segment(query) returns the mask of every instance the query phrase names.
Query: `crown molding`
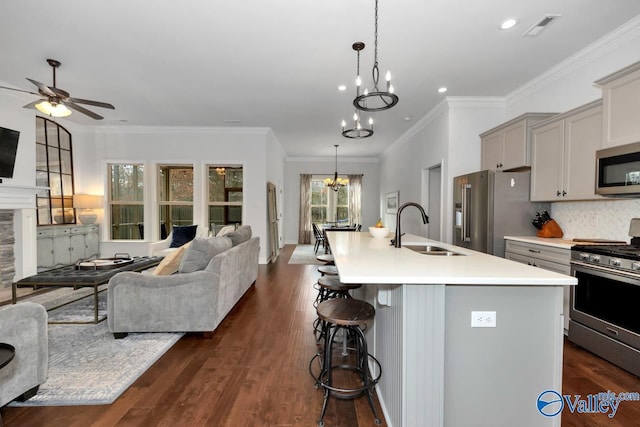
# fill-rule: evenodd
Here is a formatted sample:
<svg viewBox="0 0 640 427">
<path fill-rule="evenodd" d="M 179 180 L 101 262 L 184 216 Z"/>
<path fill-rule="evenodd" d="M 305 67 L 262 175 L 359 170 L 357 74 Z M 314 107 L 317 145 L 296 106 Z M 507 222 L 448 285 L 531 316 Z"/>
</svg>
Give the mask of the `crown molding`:
<svg viewBox="0 0 640 427">
<path fill-rule="evenodd" d="M 574 72 L 579 70 L 630 41 L 640 37 L 640 16 L 637 16 L 621 26 L 597 40 L 588 46 L 577 52 L 513 91 L 505 97 L 507 106 L 512 105 L 518 102 L 543 88 Z"/>
<path fill-rule="evenodd" d="M 100 132 L 108 134 L 156 134 L 160 133 L 165 134 L 175 135 L 214 134 L 218 135 L 223 134 L 238 134 L 261 135 L 268 135 L 272 130 L 268 127 L 206 127 L 156 126 L 94 126 L 93 128 L 96 132 Z"/>
<path fill-rule="evenodd" d="M 329 157 L 321 156 L 323 157 L 286 157 L 284 161 L 288 163 L 305 162 L 335 162 L 336 158 L 335 156 Z M 376 157 L 349 157 L 339 156 L 340 162 L 359 163 L 378 163 L 379 159 Z"/>
<path fill-rule="evenodd" d="M 505 98 L 489 96 L 485 97 L 463 96 L 449 96 L 444 99 L 424 116 L 412 127 L 402 135 L 392 144 L 383 151 L 380 156 L 383 157 L 400 147 L 418 133 L 443 114 L 452 110 L 465 108 L 474 109 L 504 109 L 506 106 Z"/>
</svg>

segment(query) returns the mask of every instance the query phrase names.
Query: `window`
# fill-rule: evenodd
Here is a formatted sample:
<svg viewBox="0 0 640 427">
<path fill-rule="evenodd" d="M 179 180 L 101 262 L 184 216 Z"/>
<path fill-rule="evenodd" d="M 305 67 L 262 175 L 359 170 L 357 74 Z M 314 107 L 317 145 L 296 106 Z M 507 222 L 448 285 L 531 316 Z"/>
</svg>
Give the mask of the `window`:
<svg viewBox="0 0 640 427">
<path fill-rule="evenodd" d="M 326 186 L 323 180 L 318 178 L 311 179 L 311 223 L 345 222 L 349 224 L 348 185 L 341 187 L 338 191 L 334 191 Z"/>
<path fill-rule="evenodd" d="M 72 153 L 71 135 L 66 129 L 54 122 L 41 117 L 36 117 L 36 185 L 50 188 L 36 193 L 36 200 L 38 225 L 59 224 L 75 224 L 75 214 L 72 201 L 74 189 Z"/>
<path fill-rule="evenodd" d="M 139 240 L 144 238 L 143 222 L 144 214 L 144 169 L 142 164 L 108 164 L 109 194 L 108 196 L 111 227 L 111 239 Z"/>
<path fill-rule="evenodd" d="M 243 167 L 239 166 L 211 165 L 208 170 L 208 217 L 211 231 L 215 235 L 220 228 L 225 225 L 242 223 L 243 189 Z"/>
<path fill-rule="evenodd" d="M 174 226 L 193 225 L 193 187 L 194 175 L 192 166 L 182 165 L 160 165 L 158 172 L 158 180 L 160 224 L 160 232 L 161 238 L 166 236 Z"/>
</svg>

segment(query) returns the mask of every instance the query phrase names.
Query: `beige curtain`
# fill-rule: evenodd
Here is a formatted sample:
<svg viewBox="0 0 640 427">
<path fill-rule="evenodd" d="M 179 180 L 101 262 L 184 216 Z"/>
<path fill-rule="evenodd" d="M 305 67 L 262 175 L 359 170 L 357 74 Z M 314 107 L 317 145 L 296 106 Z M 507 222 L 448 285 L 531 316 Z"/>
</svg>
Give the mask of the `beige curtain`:
<svg viewBox="0 0 640 427">
<path fill-rule="evenodd" d="M 362 186 L 362 174 L 348 174 L 349 185 L 348 204 L 350 214 L 352 223 L 357 224 L 362 224 L 361 200 Z"/>
<path fill-rule="evenodd" d="M 312 174 L 300 174 L 300 194 L 299 217 L 299 229 L 298 244 L 308 244 L 312 243 L 311 208 L 311 184 Z"/>
</svg>

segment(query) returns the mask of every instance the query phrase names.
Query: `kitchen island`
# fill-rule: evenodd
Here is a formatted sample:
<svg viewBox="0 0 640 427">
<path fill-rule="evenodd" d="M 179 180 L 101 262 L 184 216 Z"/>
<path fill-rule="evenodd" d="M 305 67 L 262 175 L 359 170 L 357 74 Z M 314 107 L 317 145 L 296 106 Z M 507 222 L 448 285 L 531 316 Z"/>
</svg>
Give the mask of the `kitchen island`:
<svg viewBox="0 0 640 427">
<path fill-rule="evenodd" d="M 402 248 L 390 247 L 389 238 L 375 240 L 367 233 L 327 233 L 328 238 L 342 282 L 365 284 L 356 297 L 367 300 L 376 307 L 375 321 L 367 336 L 370 350 L 381 363 L 383 372 L 377 390 L 388 424 L 395 426 L 554 426 L 560 424 L 560 416 L 546 418 L 536 407 L 538 396 L 547 389 L 561 392 L 563 333 L 563 286 L 577 284 L 575 278 L 413 235 L 404 235 Z M 407 247 L 422 247 L 433 245 L 458 254 L 449 256 L 416 252 Z M 470 327 L 473 316 L 482 327 Z M 494 319 L 496 327 L 487 327 Z"/>
</svg>

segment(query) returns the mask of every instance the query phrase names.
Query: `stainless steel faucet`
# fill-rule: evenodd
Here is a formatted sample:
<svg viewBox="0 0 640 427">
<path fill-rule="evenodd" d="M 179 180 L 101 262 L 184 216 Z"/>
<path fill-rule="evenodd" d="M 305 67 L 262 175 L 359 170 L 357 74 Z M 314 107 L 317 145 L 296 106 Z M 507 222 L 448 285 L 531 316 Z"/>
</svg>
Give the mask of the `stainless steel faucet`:
<svg viewBox="0 0 640 427">
<path fill-rule="evenodd" d="M 422 218 L 424 225 L 429 223 L 428 217 L 425 212 L 423 208 L 418 204 L 414 202 L 408 202 L 403 204 L 398 208 L 396 216 L 396 226 L 395 237 L 393 241 L 392 239 L 392 244 L 397 248 L 401 248 L 401 214 L 404 208 L 408 206 L 415 206 L 421 212 Z"/>
</svg>

